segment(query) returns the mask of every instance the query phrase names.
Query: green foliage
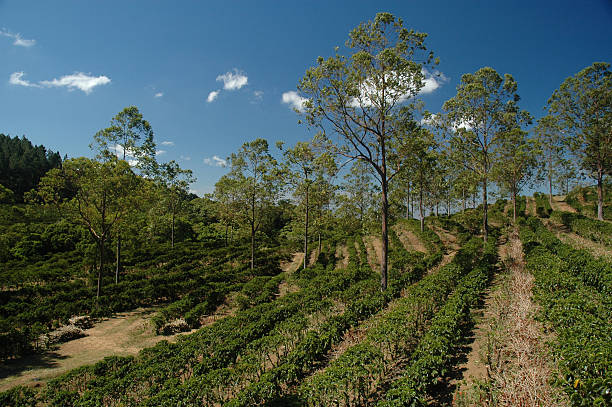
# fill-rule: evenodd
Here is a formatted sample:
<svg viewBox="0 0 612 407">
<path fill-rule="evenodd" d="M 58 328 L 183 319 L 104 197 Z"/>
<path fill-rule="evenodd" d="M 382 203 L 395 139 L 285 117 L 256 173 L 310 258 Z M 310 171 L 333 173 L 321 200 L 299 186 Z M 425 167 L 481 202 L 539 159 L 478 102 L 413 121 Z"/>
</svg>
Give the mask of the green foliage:
<svg viewBox="0 0 612 407">
<path fill-rule="evenodd" d="M 549 201 L 548 197 L 543 194 L 535 192 L 534 194 L 534 198 L 536 202 L 536 215 L 541 218 L 548 218 L 552 212 L 552 208 Z"/>
<path fill-rule="evenodd" d="M 0 203 L 10 203 L 13 199 L 19 202 L 23 202 L 24 194 L 37 186 L 38 182 L 45 173 L 53 168 L 61 168 L 62 162 L 59 153 L 48 150 L 43 146 L 34 146 L 29 140 L 24 137 L 20 138 L 16 137 L 12 138 L 4 134 L 0 134 L 0 187 Z M 11 195 L 7 190 L 13 193 Z"/>
<path fill-rule="evenodd" d="M 584 237 L 608 246 L 612 246 L 612 223 L 597 220 L 578 214 L 567 212 L 553 211 L 550 218 L 570 228 L 574 232 Z"/>
<path fill-rule="evenodd" d="M 577 250 L 563 244 L 536 219 L 530 218 L 526 227 L 521 228 L 520 235 L 526 255 L 527 267 L 535 276 L 535 297 L 542 307 L 541 316 L 556 332 L 554 351 L 559 363 L 561 376 L 556 381 L 568 395 L 574 406 L 600 406 L 609 405 L 612 401 L 612 373 L 610 369 L 612 358 L 612 340 L 609 327 L 609 319 L 612 312 L 612 305 L 609 300 L 612 286 L 612 265 L 608 262 L 594 259 L 587 253 L 582 250 Z"/>
</svg>

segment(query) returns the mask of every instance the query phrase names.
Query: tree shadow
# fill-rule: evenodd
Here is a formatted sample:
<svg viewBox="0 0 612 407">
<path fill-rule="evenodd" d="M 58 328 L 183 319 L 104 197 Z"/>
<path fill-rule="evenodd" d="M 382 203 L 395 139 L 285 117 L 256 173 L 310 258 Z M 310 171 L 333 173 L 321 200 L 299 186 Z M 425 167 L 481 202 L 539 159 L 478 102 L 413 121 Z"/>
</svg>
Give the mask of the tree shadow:
<svg viewBox="0 0 612 407">
<path fill-rule="evenodd" d="M 68 358 L 69 356 L 61 355 L 52 349 L 42 352 L 37 352 L 15 359 L 8 360 L 0 363 L 0 380 L 13 376 L 19 376 L 22 372 L 35 369 L 50 368 L 54 368 L 59 366 L 58 361 Z"/>
</svg>

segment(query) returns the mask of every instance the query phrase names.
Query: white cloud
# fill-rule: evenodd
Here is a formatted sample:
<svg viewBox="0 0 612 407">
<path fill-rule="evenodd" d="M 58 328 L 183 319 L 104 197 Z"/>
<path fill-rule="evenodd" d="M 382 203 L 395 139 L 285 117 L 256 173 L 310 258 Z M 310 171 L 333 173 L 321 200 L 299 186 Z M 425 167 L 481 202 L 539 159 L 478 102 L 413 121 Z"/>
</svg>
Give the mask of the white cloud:
<svg viewBox="0 0 612 407">
<path fill-rule="evenodd" d="M 421 94 L 426 94 L 431 93 L 438 89 L 441 86 L 449 80 L 444 74 L 440 72 L 436 72 L 433 74 L 429 73 L 427 70 L 423 70 L 423 74 L 425 78 L 423 82 L 424 85 L 419 92 Z"/>
<path fill-rule="evenodd" d="M 10 75 L 9 82 L 10 84 L 28 87 L 40 87 L 40 85 L 33 83 L 30 82 L 26 80 L 22 79 L 25 74 L 22 70 L 21 72 L 14 72 L 14 73 Z"/>
<path fill-rule="evenodd" d="M 210 103 L 214 101 L 218 96 L 220 91 L 216 90 L 218 91 L 214 91 L 210 92 L 207 98 L 207 102 Z"/>
<path fill-rule="evenodd" d="M 460 129 L 464 129 L 464 130 L 468 131 L 472 130 L 473 126 L 467 121 L 463 120 L 461 120 L 457 122 L 452 123 L 455 130 L 456 131 Z"/>
<path fill-rule="evenodd" d="M 19 33 L 15 34 L 14 34 L 9 31 L 5 29 L 1 29 L 3 30 L 0 30 L 0 35 L 3 36 L 10 38 L 14 40 L 13 45 L 17 46 L 28 47 L 35 45 L 36 41 L 32 39 L 23 39 Z"/>
<path fill-rule="evenodd" d="M 304 104 L 307 100 L 306 98 L 302 97 L 295 91 L 283 92 L 281 102 L 290 106 L 294 109 L 302 113 L 304 109 Z"/>
<path fill-rule="evenodd" d="M 166 146 L 174 146 L 174 142 L 170 141 L 163 141 L 159 144 Z"/>
<path fill-rule="evenodd" d="M 181 159 L 186 161 L 190 161 L 191 159 L 191 157 L 189 156 L 185 156 L 181 155 L 180 158 Z"/>
<path fill-rule="evenodd" d="M 88 94 L 97 86 L 104 85 L 110 83 L 111 81 L 107 76 L 92 76 L 81 72 L 77 72 L 71 75 L 65 75 L 58 79 L 54 79 L 50 81 L 41 81 L 40 84 L 47 87 L 66 87 L 70 90 L 74 90 L 76 88 Z"/>
<path fill-rule="evenodd" d="M 248 77 L 242 73 L 241 73 L 236 69 L 234 69 L 234 72 L 228 72 L 222 75 L 220 75 L 215 79 L 218 81 L 223 81 L 224 85 L 223 89 L 228 90 L 236 90 L 241 88 L 246 85 L 247 85 L 248 81 Z"/>
<path fill-rule="evenodd" d="M 159 98 L 163 97 L 164 93 L 162 92 L 157 92 L 159 93 L 155 93 L 154 97 L 157 98 Z"/>
<path fill-rule="evenodd" d="M 434 125 L 439 118 L 440 117 L 436 114 L 433 114 L 428 117 L 424 117 L 420 120 L 420 124 L 423 125 Z"/>
<path fill-rule="evenodd" d="M 213 166 L 221 167 L 225 167 L 227 166 L 227 162 L 226 160 L 221 158 L 216 155 L 215 155 L 211 158 L 204 158 L 203 162 L 208 165 Z"/>
<path fill-rule="evenodd" d="M 166 153 L 166 150 L 157 150 L 155 154 L 157 155 L 155 156 L 160 156 Z"/>
</svg>

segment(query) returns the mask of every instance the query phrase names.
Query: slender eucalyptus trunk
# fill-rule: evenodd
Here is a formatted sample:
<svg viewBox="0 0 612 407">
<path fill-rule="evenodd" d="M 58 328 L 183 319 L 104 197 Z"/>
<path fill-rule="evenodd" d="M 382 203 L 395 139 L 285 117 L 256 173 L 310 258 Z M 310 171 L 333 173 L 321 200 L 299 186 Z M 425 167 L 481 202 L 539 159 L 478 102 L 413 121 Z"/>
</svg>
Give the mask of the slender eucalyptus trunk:
<svg viewBox="0 0 612 407">
<path fill-rule="evenodd" d="M 598 220 L 604 221 L 603 214 L 603 184 L 602 180 L 603 176 L 603 169 L 601 165 L 598 166 L 597 177 L 597 185 L 598 203 L 597 214 Z"/>
<path fill-rule="evenodd" d="M 308 237 L 309 215 L 309 189 L 307 184 L 306 189 L 306 200 L 305 221 L 304 246 L 304 254 L 303 269 L 306 269 L 307 265 L 308 242 Z"/>
<path fill-rule="evenodd" d="M 103 238 L 99 240 L 99 264 L 97 280 L 96 302 L 97 304 L 101 291 L 102 277 L 105 257 L 104 256 L 104 240 Z"/>
<path fill-rule="evenodd" d="M 252 197 L 251 204 L 251 229 L 251 255 L 250 264 L 251 270 L 254 270 L 254 261 L 255 253 L 254 255 L 255 247 L 255 199 L 256 198 Z"/>
<path fill-rule="evenodd" d="M 552 180 L 552 158 L 549 157 L 549 161 L 548 163 L 549 167 L 548 174 L 549 194 L 549 202 L 552 208 L 552 205 Z"/>
<path fill-rule="evenodd" d="M 424 230 L 424 213 L 423 198 L 422 183 L 421 186 L 419 193 L 419 200 L 420 220 L 420 229 L 422 233 Z"/>
<path fill-rule="evenodd" d="M 383 179 L 382 186 L 382 248 L 381 271 L 381 290 L 385 291 L 387 287 L 387 273 L 388 269 L 387 265 L 388 259 L 388 210 L 387 189 L 388 187 L 386 179 Z"/>
<path fill-rule="evenodd" d="M 229 225 L 230 224 L 226 223 L 225 228 L 225 245 L 227 248 L 228 244 L 228 231 Z"/>
<path fill-rule="evenodd" d="M 483 182 L 483 191 L 482 195 L 483 205 L 483 238 L 485 243 L 487 242 L 488 234 L 488 213 L 487 190 L 487 179 L 488 178 L 484 177 Z"/>
<path fill-rule="evenodd" d="M 513 224 L 517 223 L 516 222 L 516 201 L 517 193 L 515 189 L 513 189 L 512 194 L 513 213 Z"/>
<path fill-rule="evenodd" d="M 172 214 L 171 234 L 171 247 L 174 248 L 175 234 L 175 211 L 173 211 Z"/>
<path fill-rule="evenodd" d="M 466 201 L 465 188 L 462 188 L 462 211 L 465 212 L 466 208 Z"/>
<path fill-rule="evenodd" d="M 118 276 L 120 272 L 121 266 L 121 236 L 118 232 L 116 250 L 116 259 L 115 280 L 115 284 L 118 284 Z"/>
</svg>

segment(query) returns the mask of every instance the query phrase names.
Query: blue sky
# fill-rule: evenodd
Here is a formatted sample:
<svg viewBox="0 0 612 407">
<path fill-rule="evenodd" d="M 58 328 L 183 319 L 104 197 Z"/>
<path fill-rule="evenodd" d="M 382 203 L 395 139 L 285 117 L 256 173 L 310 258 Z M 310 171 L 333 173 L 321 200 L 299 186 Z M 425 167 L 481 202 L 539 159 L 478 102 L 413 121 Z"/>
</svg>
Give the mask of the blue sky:
<svg viewBox="0 0 612 407">
<path fill-rule="evenodd" d="M 291 144 L 312 138 L 305 126 L 297 124 L 298 116 L 283 99 L 283 93 L 295 91 L 298 81 L 319 56 L 331 56 L 334 46 L 343 46 L 351 29 L 385 10 L 403 18 L 406 26 L 429 34 L 427 45 L 440 59 L 439 69 L 448 80 L 422 98 L 431 112 L 438 112 L 443 102 L 453 96 L 461 75 L 489 65 L 501 73 L 511 73 L 518 82 L 522 106 L 538 118 L 549 96 L 564 79 L 596 61 L 612 62 L 612 4 L 609 0 L 589 1 L 266 1 L 199 2 L 193 1 L 34 1 L 0 0 L 0 133 L 22 136 L 71 157 L 91 154 L 88 147 L 95 132 L 108 126 L 110 119 L 126 106 L 137 105 L 155 131 L 161 161 L 176 159 L 183 167 L 192 169 L 199 180 L 192 188 L 200 194 L 213 191 L 215 181 L 227 170 L 218 165 L 245 142 L 261 136 L 272 144 L 279 139 Z"/>
</svg>

